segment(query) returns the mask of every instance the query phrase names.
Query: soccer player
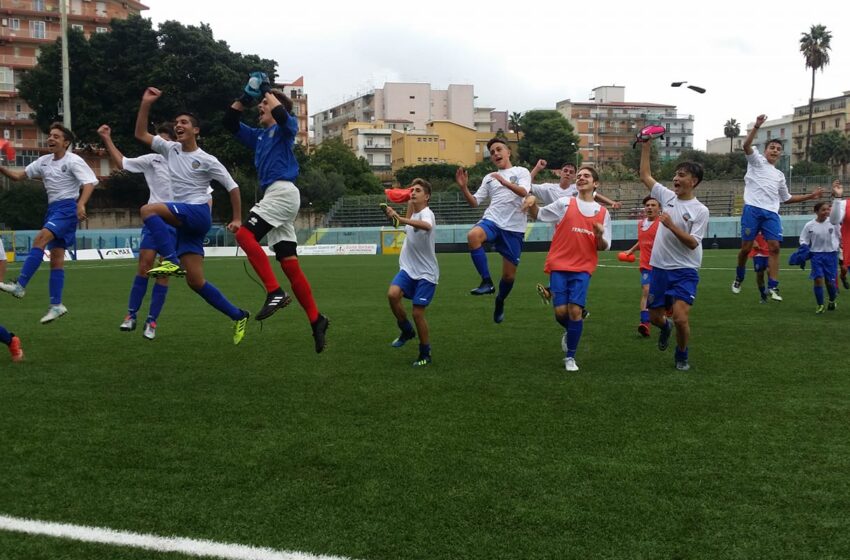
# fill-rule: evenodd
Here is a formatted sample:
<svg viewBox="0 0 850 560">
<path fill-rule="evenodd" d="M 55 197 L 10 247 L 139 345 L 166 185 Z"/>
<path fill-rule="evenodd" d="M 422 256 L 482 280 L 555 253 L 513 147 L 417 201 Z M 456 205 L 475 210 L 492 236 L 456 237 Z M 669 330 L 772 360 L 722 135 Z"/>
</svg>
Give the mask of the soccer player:
<svg viewBox="0 0 850 560">
<path fill-rule="evenodd" d="M 833 311 L 837 308 L 837 285 L 838 253 L 840 242 L 840 235 L 839 226 L 829 221 L 832 207 L 828 202 L 822 201 L 815 204 L 814 209 L 816 217 L 804 225 L 799 240 L 800 246 L 807 245 L 810 250 L 811 270 L 809 278 L 813 281 L 813 290 L 817 305 L 816 314 L 824 313 L 824 284 L 828 292 L 829 300 L 826 309 Z"/>
<path fill-rule="evenodd" d="M 143 173 L 150 192 L 148 204 L 164 203 L 173 199 L 171 184 L 171 174 L 167 162 L 163 156 L 156 153 L 146 154 L 136 158 L 125 158 L 112 141 L 110 126 L 103 124 L 97 130 L 112 160 L 118 168 L 132 173 Z M 135 330 L 137 323 L 137 316 L 148 287 L 148 272 L 154 265 L 156 254 L 155 244 L 147 228 L 143 228 L 140 239 L 138 268 L 130 292 L 127 314 L 119 327 L 122 332 Z M 153 287 L 149 312 L 144 325 L 143 336 L 150 341 L 156 337 L 157 321 L 166 299 L 168 287 L 168 277 L 158 277 Z M 163 123 L 156 130 L 158 136 L 167 141 L 176 141 L 172 125 Z M 171 226 L 167 226 L 171 237 L 176 239 L 176 230 Z"/>
<path fill-rule="evenodd" d="M 5 282 L 5 277 L 7 269 L 7 260 L 6 253 L 2 238 L 0 238 L 0 283 Z"/>
<path fill-rule="evenodd" d="M 24 358 L 24 354 L 21 343 L 20 338 L 13 333 L 8 331 L 8 330 L 0 324 L 0 341 L 7 345 L 13 362 L 21 362 Z"/>
<path fill-rule="evenodd" d="M 435 253 L 436 223 L 434 215 L 428 205 L 431 194 L 431 186 L 427 181 L 418 178 L 413 180 L 407 215 L 403 218 L 390 206 L 385 207 L 386 214 L 393 222 L 405 226 L 405 238 L 399 258 L 399 271 L 392 281 L 387 294 L 390 307 L 401 331 L 398 337 L 392 342 L 392 346 L 398 348 L 419 335 L 419 355 L 413 366 L 417 367 L 426 366 L 432 362 L 429 329 L 425 316 L 426 307 L 432 302 L 439 276 L 439 268 Z M 403 297 L 411 300 L 413 317 L 416 328 L 410 323 L 401 301 Z"/>
<path fill-rule="evenodd" d="M 203 151 L 196 142 L 200 131 L 198 120 L 193 114 L 185 112 L 178 114 L 174 120 L 174 131 L 178 141 L 172 142 L 151 134 L 147 127 L 149 111 L 152 104 L 161 97 L 162 92 L 154 87 L 148 87 L 143 94 L 135 126 L 135 136 L 165 158 L 169 166 L 174 201 L 145 204 L 140 211 L 144 224 L 150 233 L 157 251 L 163 258 L 161 265 L 148 271 L 148 276 L 186 276 L 187 284 L 209 304 L 232 319 L 234 328 L 233 342 L 238 345 L 244 337 L 249 313 L 235 306 L 211 283 L 205 280 L 203 269 L 203 241 L 211 226 L 210 183 L 214 180 L 222 184 L 229 192 L 232 209 L 232 220 L 227 226 L 233 233 L 241 226 L 241 204 L 239 188 L 223 165 L 214 157 Z M 177 229 L 176 241 L 169 233 L 168 224 Z"/>
<path fill-rule="evenodd" d="M 768 291 L 770 298 L 776 301 L 782 301 L 778 279 L 780 244 L 782 240 L 782 223 L 778 212 L 781 203 L 796 203 L 819 198 L 824 190 L 819 187 L 811 193 L 803 195 L 790 195 L 784 174 L 775 167 L 783 151 L 783 144 L 777 139 L 769 140 L 765 148 L 765 155 L 760 154 L 757 149 L 752 147 L 752 143 L 758 130 L 767 118 L 764 114 L 757 116 L 755 124 L 748 134 L 743 145 L 748 164 L 745 177 L 744 206 L 741 218 L 741 229 L 742 243 L 738 258 L 735 280 L 732 285 L 732 291 L 736 294 L 740 293 L 746 270 L 746 263 L 756 235 L 761 232 L 766 240 L 770 251 L 768 259 Z"/>
<path fill-rule="evenodd" d="M 319 312 L 309 282 L 303 273 L 297 255 L 297 244 L 295 222 L 300 206 L 300 193 L 294 182 L 300 170 L 293 151 L 294 140 L 298 130 L 297 120 L 292 114 L 292 101 L 280 91 L 270 89 L 266 75 L 256 71 L 251 77 L 243 95 L 228 108 L 224 118 L 224 126 L 244 145 L 254 151 L 260 189 L 263 193 L 262 199 L 250 209 L 246 223 L 236 231 L 236 240 L 265 286 L 267 293 L 264 305 L 256 315 L 257 320 L 262 321 L 291 302 L 291 298 L 280 286 L 267 256 L 259 243 L 265 236 L 292 288 L 310 323 L 317 353 L 322 352 L 326 345 L 326 334 L 329 324 L 328 318 Z M 259 99 L 259 128 L 252 128 L 240 121 L 242 110 Z"/>
<path fill-rule="evenodd" d="M 61 302 L 64 285 L 64 265 L 66 248 L 74 245 L 77 223 L 86 219 L 86 205 L 98 181 L 95 175 L 82 158 L 70 151 L 75 139 L 73 132 L 59 123 L 54 123 L 50 126 L 47 141 L 48 153 L 26 167 L 23 172 L 0 166 L 0 172 L 14 181 L 28 179 L 42 179 L 47 193 L 48 207 L 45 223 L 34 239 L 32 248 L 23 265 L 17 281 L 0 283 L 0 290 L 7 292 L 18 298 L 24 298 L 26 287 L 42 263 L 45 248 L 50 252 L 50 271 L 49 284 L 50 306 L 47 312 L 40 320 L 41 324 L 47 324 L 66 314 L 68 310 Z"/>
<path fill-rule="evenodd" d="M 637 225 L 638 241 L 624 253 L 631 255 L 636 251 L 640 252 L 639 267 L 642 292 L 640 302 L 640 321 L 638 327 L 639 334 L 644 337 L 650 337 L 650 324 L 649 311 L 647 307 L 647 302 L 649 291 L 649 282 L 651 267 L 650 263 L 652 251 L 659 225 L 660 206 L 658 200 L 648 196 L 643 199 L 645 217 L 639 220 Z"/>
<path fill-rule="evenodd" d="M 696 199 L 694 191 L 703 178 L 703 168 L 699 163 L 683 162 L 676 167 L 673 182 L 673 191 L 665 187 L 652 178 L 650 165 L 651 145 L 649 140 L 642 145 L 640 165 L 640 178 L 652 197 L 659 202 L 662 212 L 658 219 L 660 226 L 657 232 L 650 260 L 651 267 L 647 305 L 650 312 L 650 322 L 661 329 L 657 347 L 662 351 L 667 349 L 671 333 L 675 324 L 677 345 L 674 359 L 676 368 L 681 371 L 689 370 L 688 346 L 690 337 L 689 312 L 695 300 L 702 257 L 702 240 L 707 231 L 710 210 Z M 672 322 L 666 317 L 665 308 L 668 298 L 672 304 Z"/>
<path fill-rule="evenodd" d="M 494 242 L 496 250 L 503 256 L 502 274 L 496 299 L 493 320 L 500 324 L 504 319 L 504 303 L 513 287 L 520 258 L 528 217 L 522 210 L 523 200 L 528 194 L 531 183 L 529 171 L 525 168 L 511 165 L 511 151 L 504 138 L 494 137 L 487 144 L 491 160 L 499 171 L 486 175 L 474 195 L 470 193 L 468 186 L 468 172 L 460 166 L 456 172 L 456 181 L 469 205 L 474 208 L 483 202 L 489 200 L 489 205 L 482 218 L 467 234 L 468 245 L 473 263 L 481 278 L 480 286 L 470 291 L 471 295 L 479 296 L 494 293 L 495 289 L 490 273 L 483 242 Z"/>
<path fill-rule="evenodd" d="M 582 309 L 585 305 L 590 279 L 598 264 L 598 251 L 604 251 L 610 246 L 611 234 L 610 215 L 604 207 L 594 201 L 593 193 L 599 181 L 597 171 L 590 167 L 581 167 L 577 175 L 576 185 L 579 192 L 577 197 L 563 197 L 540 209 L 533 194 L 527 198 L 523 206 L 531 217 L 543 222 L 557 223 L 550 248 L 546 258 L 544 270 L 550 274 L 550 279 L 555 319 L 565 330 L 562 340 L 562 349 L 565 353 L 564 363 L 567 371 L 579 371 L 575 358 L 583 329 Z"/>
<path fill-rule="evenodd" d="M 759 233 L 754 240 L 753 247 L 748 256 L 753 259 L 753 267 L 756 274 L 757 285 L 760 293 L 760 303 L 768 303 L 768 296 L 767 287 L 765 281 L 765 274 L 768 268 L 769 254 L 769 247 L 762 233 Z"/>
</svg>

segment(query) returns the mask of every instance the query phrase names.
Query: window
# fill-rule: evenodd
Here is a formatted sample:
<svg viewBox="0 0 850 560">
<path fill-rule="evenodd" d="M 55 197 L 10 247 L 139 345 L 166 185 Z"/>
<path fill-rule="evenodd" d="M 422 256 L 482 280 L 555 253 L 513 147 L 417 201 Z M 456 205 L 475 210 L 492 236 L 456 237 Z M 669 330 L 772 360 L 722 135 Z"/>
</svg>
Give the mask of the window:
<svg viewBox="0 0 850 560">
<path fill-rule="evenodd" d="M 10 19 L 9 23 L 10 27 L 11 30 L 16 31 L 20 30 L 20 19 L 14 18 Z"/>
<path fill-rule="evenodd" d="M 785 128 L 783 127 L 784 128 L 780 128 L 780 136 L 781 138 L 785 138 Z"/>
<path fill-rule="evenodd" d="M 411 95 L 410 97 L 409 95 L 409 99 L 415 99 L 415 96 Z"/>
<path fill-rule="evenodd" d="M 799 125 L 798 126 L 798 134 L 802 134 L 802 124 L 801 124 Z"/>
<path fill-rule="evenodd" d="M 825 126 L 826 122 L 825 121 L 821 121 L 820 124 L 821 131 L 823 131 L 825 130 Z"/>
<path fill-rule="evenodd" d="M 772 132 L 771 130 L 767 130 L 766 132 L 766 136 L 768 140 L 770 140 L 772 136 Z"/>
<path fill-rule="evenodd" d="M 439 140 L 439 149 L 442 150 L 446 150 L 446 142 L 444 139 L 440 139 L 442 140 Z"/>
<path fill-rule="evenodd" d="M 30 34 L 32 38 L 41 39 L 47 39 L 46 30 L 46 25 L 44 21 L 30 21 Z"/>
<path fill-rule="evenodd" d="M 83 32 L 84 30 L 84 26 L 80 24 L 71 24 L 71 28 L 78 31 Z"/>
<path fill-rule="evenodd" d="M 82 8 L 82 0 L 71 0 L 71 6 L 70 10 L 71 14 L 76 15 L 81 15 L 83 11 Z"/>
<path fill-rule="evenodd" d="M 0 91 L 14 91 L 14 72 L 11 68 L 5 67 L 0 67 Z"/>
<path fill-rule="evenodd" d="M 18 142 L 19 141 L 23 140 L 23 130 L 19 128 L 17 129 L 15 129 L 15 138 Z"/>
<path fill-rule="evenodd" d="M 34 11 L 45 11 L 45 9 L 44 0 L 33 0 L 32 5 Z"/>
<path fill-rule="evenodd" d="M 834 122 L 834 127 L 836 128 L 840 128 L 840 118 L 836 118 Z"/>
<path fill-rule="evenodd" d="M 106 15 L 106 2 L 100 1 L 96 3 L 96 16 L 99 17 L 105 17 Z"/>
<path fill-rule="evenodd" d="M 409 114 L 414 115 L 415 115 L 415 111 L 410 111 Z"/>
<path fill-rule="evenodd" d="M 99 34 L 102 33 L 106 33 L 108 32 L 108 28 L 104 27 L 96 27 L 95 30 L 95 32 Z"/>
</svg>

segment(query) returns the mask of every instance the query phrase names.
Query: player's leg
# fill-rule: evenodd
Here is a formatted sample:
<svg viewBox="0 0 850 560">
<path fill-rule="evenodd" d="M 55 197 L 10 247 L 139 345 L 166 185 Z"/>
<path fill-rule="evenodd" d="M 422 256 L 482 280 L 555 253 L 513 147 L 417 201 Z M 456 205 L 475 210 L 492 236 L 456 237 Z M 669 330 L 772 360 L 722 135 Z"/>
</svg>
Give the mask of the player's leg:
<svg viewBox="0 0 850 560">
<path fill-rule="evenodd" d="M 24 297 L 25 293 L 25 288 L 42 263 L 44 258 L 44 251 L 47 245 L 56 238 L 54 234 L 50 229 L 42 228 L 33 240 L 33 244 L 28 255 L 25 260 L 20 273 L 16 281 L 0 283 L 0 290 L 7 292 L 18 298 Z"/>
<path fill-rule="evenodd" d="M 430 364 L 432 360 L 431 351 L 429 327 L 425 317 L 426 306 L 415 304 L 414 303 L 412 313 L 419 337 L 419 353 L 417 359 L 412 365 L 419 367 Z"/>
<path fill-rule="evenodd" d="M 667 293 L 669 284 L 668 271 L 655 267 L 650 272 L 649 284 L 647 302 L 651 323 L 660 329 L 659 337 L 657 345 L 659 350 L 665 351 L 669 344 L 669 339 L 673 328 L 673 324 L 670 318 L 668 318 L 666 309 L 668 297 Z"/>
<path fill-rule="evenodd" d="M 127 313 L 123 321 L 118 328 L 122 331 L 131 331 L 135 330 L 137 322 L 137 314 L 140 308 L 148 287 L 148 278 L 147 273 L 153 266 L 155 259 L 156 253 L 155 249 L 145 248 L 141 245 L 139 251 L 139 256 L 137 268 L 137 273 L 132 283 L 128 301 Z"/>
<path fill-rule="evenodd" d="M 471 258 L 476 270 L 481 278 L 481 282 L 478 287 L 470 291 L 470 295 L 485 295 L 494 293 L 495 289 L 490 272 L 486 253 L 483 244 L 495 234 L 490 230 L 495 226 L 485 220 L 483 220 L 470 229 L 467 235 L 468 245 Z"/>
<path fill-rule="evenodd" d="M 650 315 L 647 307 L 647 303 L 649 291 L 649 281 L 650 271 L 642 268 L 640 271 L 641 292 L 640 303 L 640 320 L 638 330 L 639 334 L 644 337 L 650 337 Z"/>
<path fill-rule="evenodd" d="M 673 319 L 676 329 L 676 341 L 675 358 L 676 368 L 680 370 L 685 371 L 690 368 L 688 357 L 688 347 L 690 336 L 689 313 L 691 306 L 687 302 L 680 299 L 675 299 L 673 306 Z"/>
<path fill-rule="evenodd" d="M 267 295 L 263 306 L 256 316 L 256 320 L 263 320 L 271 316 L 274 312 L 288 304 L 291 300 L 287 294 L 282 290 L 273 270 L 268 257 L 259 242 L 264 237 L 272 230 L 273 226 L 261 217 L 252 209 L 244 225 L 237 231 L 236 236 L 237 243 L 244 252 L 252 267 L 260 278 L 266 290 Z"/>
<path fill-rule="evenodd" d="M 416 332 L 412 324 L 408 318 L 402 302 L 405 292 L 412 296 L 415 283 L 403 270 L 400 270 L 392 281 L 387 294 L 389 305 L 393 314 L 396 319 L 400 332 L 399 336 L 390 344 L 397 348 L 402 346 L 408 341 L 416 337 Z"/>
<path fill-rule="evenodd" d="M 779 282 L 778 278 L 779 270 L 779 266 L 780 246 L 783 238 L 783 234 L 781 220 L 778 214 L 774 212 L 765 212 L 761 224 L 761 230 L 768 246 L 768 272 L 767 289 L 770 298 L 775 301 L 783 301 L 779 291 Z"/>
<path fill-rule="evenodd" d="M 50 306 L 47 312 L 40 320 L 41 324 L 47 324 L 63 316 L 67 313 L 67 309 L 62 303 L 62 298 L 64 287 L 64 262 L 66 249 L 63 242 L 54 247 L 53 245 L 58 239 L 53 242 L 49 245 L 50 261 L 50 274 L 48 284 L 49 288 Z"/>
<path fill-rule="evenodd" d="M 153 241 L 154 247 L 164 260 L 160 265 L 149 270 L 148 274 L 152 276 L 164 276 L 175 275 L 180 276 L 185 273 L 177 264 L 179 259 L 176 250 L 176 244 L 175 239 L 169 227 L 180 228 L 184 225 L 174 212 L 178 208 L 186 205 L 171 203 L 155 203 L 142 206 L 140 212 L 143 222 Z"/>
<path fill-rule="evenodd" d="M 737 263 L 735 280 L 733 281 L 732 288 L 733 293 L 740 293 L 742 284 L 744 280 L 746 272 L 746 264 L 753 246 L 754 240 L 758 233 L 759 229 L 759 218 L 758 209 L 745 204 L 742 212 L 741 221 L 741 237 L 742 241 L 741 248 L 737 256 Z"/>
<path fill-rule="evenodd" d="M 20 339 L 11 332 L 7 331 L 4 326 L 0 326 L 0 342 L 6 344 L 9 350 L 13 362 L 21 362 L 24 358 L 24 354 L 21 345 Z"/>
<path fill-rule="evenodd" d="M 291 289 L 306 315 L 311 326 L 316 353 L 321 353 L 326 346 L 326 335 L 329 325 L 329 319 L 319 311 L 313 295 L 311 285 L 301 269 L 297 254 L 297 244 L 293 241 L 284 240 L 276 243 L 273 247 L 277 259 L 290 284 Z"/>
</svg>

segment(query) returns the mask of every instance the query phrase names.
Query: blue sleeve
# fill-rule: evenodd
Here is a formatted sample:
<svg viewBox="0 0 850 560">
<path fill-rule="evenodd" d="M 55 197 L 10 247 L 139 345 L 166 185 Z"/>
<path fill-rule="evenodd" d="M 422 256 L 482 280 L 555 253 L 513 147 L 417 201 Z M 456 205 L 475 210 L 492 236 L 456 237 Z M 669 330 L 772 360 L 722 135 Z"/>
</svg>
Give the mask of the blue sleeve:
<svg viewBox="0 0 850 560">
<path fill-rule="evenodd" d="M 284 134 L 288 137 L 295 138 L 298 131 L 298 123 L 296 118 L 287 112 L 283 106 L 279 105 L 274 108 L 271 113 L 276 122 Z"/>
<path fill-rule="evenodd" d="M 241 143 L 252 150 L 254 150 L 256 146 L 258 136 L 261 130 L 250 127 L 240 122 L 238 131 L 235 135 L 236 139 Z"/>
</svg>

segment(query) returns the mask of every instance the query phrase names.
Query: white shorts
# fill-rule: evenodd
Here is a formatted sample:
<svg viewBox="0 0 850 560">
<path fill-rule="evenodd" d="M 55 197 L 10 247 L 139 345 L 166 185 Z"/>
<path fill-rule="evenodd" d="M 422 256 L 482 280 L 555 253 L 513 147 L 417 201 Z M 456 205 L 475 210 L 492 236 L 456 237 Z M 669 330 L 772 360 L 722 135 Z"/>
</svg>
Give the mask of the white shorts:
<svg viewBox="0 0 850 560">
<path fill-rule="evenodd" d="M 274 228 L 267 234 L 267 243 L 270 248 L 282 241 L 297 242 L 295 227 L 295 222 L 300 206 L 300 192 L 293 182 L 286 181 L 277 181 L 268 186 L 262 199 L 250 210 Z"/>
</svg>

